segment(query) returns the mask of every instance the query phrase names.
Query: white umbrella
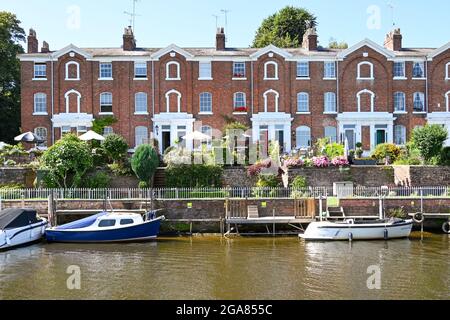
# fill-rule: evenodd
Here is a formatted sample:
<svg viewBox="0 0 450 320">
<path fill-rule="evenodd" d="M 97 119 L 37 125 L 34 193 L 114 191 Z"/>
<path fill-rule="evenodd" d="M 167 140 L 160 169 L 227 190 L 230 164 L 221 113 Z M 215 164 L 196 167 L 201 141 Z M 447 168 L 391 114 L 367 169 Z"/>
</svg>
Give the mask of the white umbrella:
<svg viewBox="0 0 450 320">
<path fill-rule="evenodd" d="M 21 142 L 36 143 L 45 141 L 44 139 L 31 132 L 26 132 L 14 138 L 15 141 Z"/>
<path fill-rule="evenodd" d="M 91 130 L 87 132 L 79 137 L 80 140 L 85 141 L 90 141 L 94 140 L 103 141 L 105 140 L 105 138 L 99 134 Z"/>
<path fill-rule="evenodd" d="M 190 133 L 189 133 L 181 138 L 184 140 L 196 140 L 200 141 L 209 140 L 211 139 L 211 137 L 198 131 L 194 131 Z"/>
</svg>

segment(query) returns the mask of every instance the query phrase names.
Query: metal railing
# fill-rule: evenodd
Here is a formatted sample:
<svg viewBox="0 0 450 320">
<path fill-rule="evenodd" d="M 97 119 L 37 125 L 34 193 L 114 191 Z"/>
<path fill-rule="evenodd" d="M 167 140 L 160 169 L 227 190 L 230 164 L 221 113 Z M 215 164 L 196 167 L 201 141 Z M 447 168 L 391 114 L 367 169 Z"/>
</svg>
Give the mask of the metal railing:
<svg viewBox="0 0 450 320">
<path fill-rule="evenodd" d="M 333 187 L 313 187 L 301 189 L 283 188 L 267 188 L 245 187 L 219 188 L 157 188 L 149 189 L 127 188 L 105 189 L 89 189 L 85 188 L 69 189 L 0 189 L 0 200 L 46 200 L 53 192 L 53 198 L 61 200 L 146 200 L 150 199 L 161 200 L 165 200 L 216 199 L 224 199 L 229 198 L 234 199 L 257 198 L 278 198 L 282 199 L 305 198 L 333 197 L 344 198 L 377 198 L 381 197 L 390 198 L 450 197 L 450 186 L 438 186 L 436 187 L 359 187 L 349 188 L 343 187 L 339 188 L 333 192 Z"/>
</svg>

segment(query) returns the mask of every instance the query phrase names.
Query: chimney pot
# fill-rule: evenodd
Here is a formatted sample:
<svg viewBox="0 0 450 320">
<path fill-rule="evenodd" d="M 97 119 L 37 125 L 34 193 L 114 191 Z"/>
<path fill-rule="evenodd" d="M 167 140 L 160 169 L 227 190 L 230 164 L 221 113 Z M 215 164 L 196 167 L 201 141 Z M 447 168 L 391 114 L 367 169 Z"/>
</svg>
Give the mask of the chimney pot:
<svg viewBox="0 0 450 320">
<path fill-rule="evenodd" d="M 216 36 L 216 50 L 219 51 L 224 51 L 226 48 L 226 43 L 225 45 L 226 39 L 226 37 L 223 26 L 222 28 L 218 28 Z"/>
<path fill-rule="evenodd" d="M 43 44 L 41 50 L 42 53 L 48 53 L 50 52 L 49 45 L 46 41 L 43 41 Z"/>
<path fill-rule="evenodd" d="M 123 50 L 128 51 L 132 51 L 136 49 L 136 41 L 134 36 L 133 31 L 131 26 L 127 26 L 129 27 L 124 29 L 123 40 Z"/>
<path fill-rule="evenodd" d="M 384 44 L 385 48 L 386 48 L 393 51 L 401 51 L 402 49 L 402 36 L 400 28 L 396 28 L 387 34 L 386 37 Z"/>
<path fill-rule="evenodd" d="M 29 34 L 27 40 L 27 52 L 30 53 L 38 53 L 38 41 L 35 30 L 31 28 L 29 31 Z"/>
<path fill-rule="evenodd" d="M 303 37 L 302 48 L 303 48 L 309 51 L 317 51 L 318 47 L 318 37 L 315 26 L 312 28 L 307 29 Z"/>
</svg>

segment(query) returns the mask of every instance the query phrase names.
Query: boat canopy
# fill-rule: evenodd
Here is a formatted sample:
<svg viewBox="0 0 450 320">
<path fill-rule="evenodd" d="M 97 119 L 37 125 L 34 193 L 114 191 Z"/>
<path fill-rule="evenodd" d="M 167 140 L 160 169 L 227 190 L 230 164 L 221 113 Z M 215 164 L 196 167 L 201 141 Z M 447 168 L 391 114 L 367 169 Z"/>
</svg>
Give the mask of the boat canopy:
<svg viewBox="0 0 450 320">
<path fill-rule="evenodd" d="M 23 227 L 32 224 L 40 222 L 40 220 L 38 219 L 36 210 L 32 209 L 24 209 L 10 208 L 12 209 L 7 209 L 0 211 L 0 230 L 6 229 L 10 229 Z"/>
</svg>

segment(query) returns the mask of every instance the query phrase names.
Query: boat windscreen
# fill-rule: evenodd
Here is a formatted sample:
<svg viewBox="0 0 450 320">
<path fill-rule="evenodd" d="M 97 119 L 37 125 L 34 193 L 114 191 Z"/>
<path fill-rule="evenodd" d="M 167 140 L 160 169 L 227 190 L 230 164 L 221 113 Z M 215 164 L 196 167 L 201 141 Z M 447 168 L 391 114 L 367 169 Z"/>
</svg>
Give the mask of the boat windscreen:
<svg viewBox="0 0 450 320">
<path fill-rule="evenodd" d="M 21 209 L 11 208 L 13 209 L 8 209 L 0 211 L 0 230 L 8 228 L 9 229 L 14 228 L 18 228 L 32 224 L 38 222 L 37 218 L 37 214 L 36 210 L 30 209 Z"/>
<path fill-rule="evenodd" d="M 77 229 L 84 228 L 92 225 L 96 220 L 98 218 L 107 214 L 107 212 L 102 212 L 100 213 L 92 216 L 79 220 L 66 224 L 56 227 L 55 230 L 60 230 Z"/>
</svg>

